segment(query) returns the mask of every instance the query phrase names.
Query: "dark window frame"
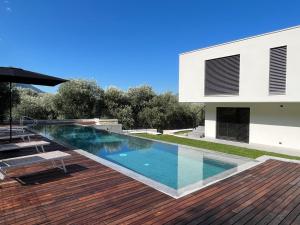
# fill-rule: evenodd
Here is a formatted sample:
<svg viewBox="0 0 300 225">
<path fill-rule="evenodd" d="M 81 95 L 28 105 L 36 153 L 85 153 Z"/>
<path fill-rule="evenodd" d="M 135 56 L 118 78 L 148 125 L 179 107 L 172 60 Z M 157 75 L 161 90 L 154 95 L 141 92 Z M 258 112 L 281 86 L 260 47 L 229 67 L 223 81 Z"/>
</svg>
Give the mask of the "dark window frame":
<svg viewBox="0 0 300 225">
<path fill-rule="evenodd" d="M 236 54 L 232 55 L 226 56 L 210 59 L 205 60 L 204 83 L 204 96 L 238 96 L 240 89 L 240 68 L 241 54 Z M 225 77 L 217 76 L 212 76 L 208 79 L 208 73 L 214 72 L 217 74 L 225 71 Z M 213 87 L 212 80 L 217 82 L 214 90 Z M 216 64 L 216 66 L 208 65 L 211 62 Z M 225 62 L 224 59 L 227 59 L 227 64 L 222 64 Z M 234 64 L 237 59 L 238 63 Z M 210 66 L 209 71 L 207 70 Z M 237 73 L 238 74 L 232 74 Z"/>
<path fill-rule="evenodd" d="M 269 91 L 269 95 L 286 95 L 286 91 L 287 71 L 287 53 L 288 49 L 287 45 L 283 45 L 276 47 L 270 48 L 269 53 Z M 282 57 L 280 57 L 276 56 L 276 53 L 273 53 L 272 50 L 281 49 L 284 48 L 285 54 L 284 63 Z"/>
</svg>

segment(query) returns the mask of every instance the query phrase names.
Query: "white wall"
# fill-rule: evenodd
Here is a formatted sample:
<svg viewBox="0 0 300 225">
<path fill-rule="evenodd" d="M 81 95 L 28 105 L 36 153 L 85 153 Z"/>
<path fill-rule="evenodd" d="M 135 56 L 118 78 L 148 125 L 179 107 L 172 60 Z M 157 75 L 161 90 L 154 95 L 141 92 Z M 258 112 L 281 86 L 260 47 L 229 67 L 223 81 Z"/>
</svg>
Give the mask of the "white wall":
<svg viewBox="0 0 300 225">
<path fill-rule="evenodd" d="M 250 107 L 250 121 L 249 142 L 253 143 L 292 148 L 300 149 L 300 104 L 294 103 L 210 103 L 206 105 L 205 132 L 205 137 L 216 138 L 216 107 Z M 283 108 L 279 106 L 283 104 Z M 279 144 L 280 141 L 283 144 Z"/>
<path fill-rule="evenodd" d="M 214 138 L 216 138 L 216 109 L 217 105 L 210 103 L 205 106 L 205 127 L 204 125 L 205 133 L 205 137 Z M 223 103 L 222 105 L 219 106 L 223 106 Z"/>
<path fill-rule="evenodd" d="M 300 27 L 272 33 L 225 44 L 181 54 L 179 60 L 179 100 L 182 102 L 300 102 L 300 93 L 299 89 L 300 85 Z M 240 91 L 239 96 L 204 96 L 205 60 L 228 56 L 240 54 Z M 269 96 L 269 60 L 270 48 L 283 46 L 287 44 L 287 78 L 286 95 L 280 96 Z"/>
</svg>

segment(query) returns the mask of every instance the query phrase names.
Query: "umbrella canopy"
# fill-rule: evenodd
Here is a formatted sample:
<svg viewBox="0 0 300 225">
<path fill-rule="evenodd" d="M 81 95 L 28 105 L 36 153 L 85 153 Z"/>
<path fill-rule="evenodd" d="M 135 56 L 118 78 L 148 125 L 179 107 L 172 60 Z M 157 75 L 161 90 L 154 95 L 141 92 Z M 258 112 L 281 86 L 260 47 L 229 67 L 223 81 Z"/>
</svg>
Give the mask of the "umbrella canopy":
<svg viewBox="0 0 300 225">
<path fill-rule="evenodd" d="M 0 67 L 0 82 L 9 82 L 10 84 L 10 142 L 12 139 L 12 112 L 11 114 L 12 106 L 12 95 L 11 97 L 12 92 L 11 83 L 18 83 L 31 84 L 38 85 L 51 86 L 55 86 L 59 84 L 67 81 L 67 80 L 56 77 L 46 75 L 39 73 L 29 71 L 18 68 L 8 67 Z"/>
<path fill-rule="evenodd" d="M 0 67 L 0 82 L 24 83 L 27 84 L 43 85 L 48 86 L 54 86 L 67 81 L 67 80 L 56 77 L 46 75 L 39 73 L 29 71 L 18 68 L 8 67 Z"/>
</svg>

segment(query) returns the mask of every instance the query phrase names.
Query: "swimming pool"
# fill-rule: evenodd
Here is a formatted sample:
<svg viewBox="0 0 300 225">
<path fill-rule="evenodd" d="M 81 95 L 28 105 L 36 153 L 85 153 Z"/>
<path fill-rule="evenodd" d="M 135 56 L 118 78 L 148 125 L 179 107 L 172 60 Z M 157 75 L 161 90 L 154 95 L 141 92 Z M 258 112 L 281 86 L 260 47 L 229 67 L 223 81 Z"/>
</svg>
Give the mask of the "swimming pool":
<svg viewBox="0 0 300 225">
<path fill-rule="evenodd" d="M 87 126 L 73 125 L 38 125 L 33 128 L 33 130 L 48 138 L 63 144 L 67 144 L 80 149 L 79 152 L 101 163 L 149 185 L 174 197 L 180 197 L 184 195 L 225 177 L 238 171 L 242 165 L 252 165 L 254 161 L 238 157 L 190 148 L 185 146 L 164 143 L 115 133 L 110 133 Z"/>
</svg>

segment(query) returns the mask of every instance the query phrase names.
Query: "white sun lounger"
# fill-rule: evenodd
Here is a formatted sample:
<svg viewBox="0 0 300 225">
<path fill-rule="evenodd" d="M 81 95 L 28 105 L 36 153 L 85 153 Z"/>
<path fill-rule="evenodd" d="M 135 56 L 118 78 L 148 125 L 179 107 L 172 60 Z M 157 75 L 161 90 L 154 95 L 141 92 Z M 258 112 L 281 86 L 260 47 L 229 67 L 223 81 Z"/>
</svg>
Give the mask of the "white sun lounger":
<svg viewBox="0 0 300 225">
<path fill-rule="evenodd" d="M 1 160 L 0 161 L 0 179 L 3 180 L 7 174 L 7 170 L 27 166 L 34 164 L 37 164 L 45 162 L 52 162 L 53 167 L 56 167 L 61 169 L 66 173 L 67 171 L 65 166 L 64 159 L 71 157 L 71 155 L 67 153 L 59 151 L 51 151 L 53 152 L 42 153 L 25 156 L 18 157 Z M 55 162 L 55 161 L 59 161 L 61 162 L 61 166 L 57 166 Z"/>
<path fill-rule="evenodd" d="M 49 145 L 51 143 L 44 141 L 32 141 L 30 142 L 26 142 L 14 143 L 4 144 L 0 145 L 0 152 L 5 151 L 17 150 L 26 148 L 35 147 L 37 151 L 37 152 L 41 152 L 38 147 L 40 147 L 43 153 L 44 151 L 45 153 L 44 147 L 45 145 Z"/>
<path fill-rule="evenodd" d="M 19 132 L 20 132 L 24 133 L 25 131 L 26 126 L 25 128 L 25 126 L 21 126 L 19 127 L 14 127 L 13 126 L 12 131 Z M 10 128 L 8 127 L 1 127 L 0 130 L 0 132 L 9 132 L 10 130 Z"/>
<path fill-rule="evenodd" d="M 30 137 L 31 137 L 35 135 L 36 134 L 21 134 L 19 135 L 14 135 L 13 134 L 12 139 L 16 139 L 21 138 L 24 142 L 25 140 L 25 138 L 27 138 L 29 142 L 30 140 L 31 142 Z M 10 138 L 10 136 L 2 136 L 1 138 L 0 136 L 0 140 L 9 140 Z"/>
</svg>

